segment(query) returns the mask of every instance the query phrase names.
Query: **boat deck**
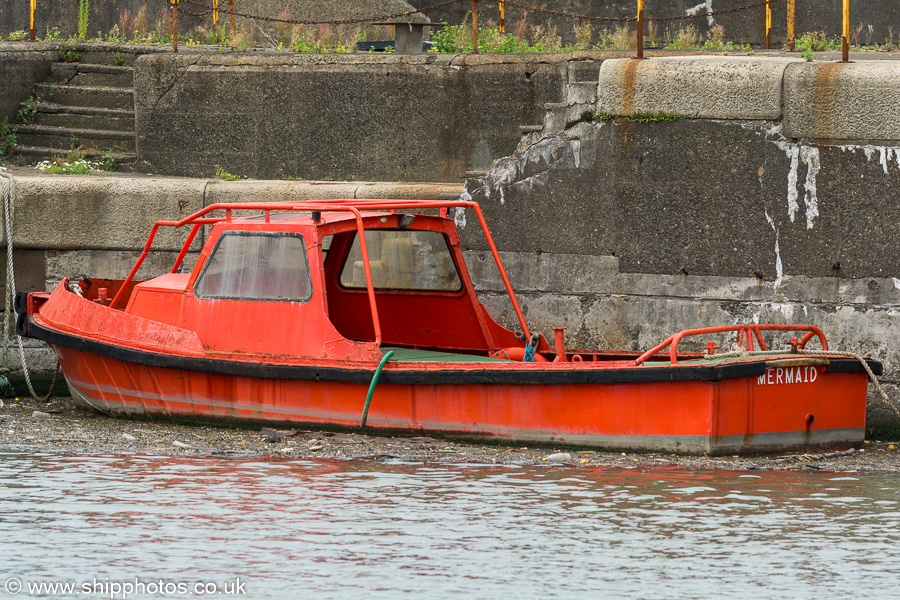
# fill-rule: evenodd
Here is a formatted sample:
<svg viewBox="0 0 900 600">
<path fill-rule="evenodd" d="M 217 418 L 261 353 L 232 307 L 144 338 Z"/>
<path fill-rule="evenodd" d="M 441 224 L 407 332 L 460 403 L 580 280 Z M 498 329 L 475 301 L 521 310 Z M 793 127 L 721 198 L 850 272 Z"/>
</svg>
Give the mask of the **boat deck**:
<svg viewBox="0 0 900 600">
<path fill-rule="evenodd" d="M 382 347 L 381 350 L 384 355 L 389 351 L 393 351 L 394 353 L 390 360 L 396 362 L 450 363 L 495 363 L 500 362 L 504 363 L 515 362 L 508 359 L 501 359 L 484 356 L 478 356 L 474 355 L 449 352 L 434 351 L 397 347 Z"/>
</svg>

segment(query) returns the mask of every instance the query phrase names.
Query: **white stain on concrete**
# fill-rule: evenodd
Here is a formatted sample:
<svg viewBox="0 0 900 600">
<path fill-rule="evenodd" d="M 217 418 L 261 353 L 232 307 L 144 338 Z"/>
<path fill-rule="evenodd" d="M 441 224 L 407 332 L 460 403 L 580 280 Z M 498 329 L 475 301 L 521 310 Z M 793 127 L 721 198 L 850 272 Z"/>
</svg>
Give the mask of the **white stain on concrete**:
<svg viewBox="0 0 900 600">
<path fill-rule="evenodd" d="M 799 205 L 798 200 L 799 196 L 797 188 L 800 148 L 785 143 L 783 149 L 791 161 L 788 176 L 788 190 L 787 194 L 788 210 L 788 215 L 791 222 L 794 222 L 796 213 L 799 209 Z"/>
<path fill-rule="evenodd" d="M 900 147 L 867 145 L 863 146 L 857 145 L 843 145 L 839 147 L 843 151 L 850 151 L 855 153 L 858 150 L 863 152 L 868 162 L 871 162 L 877 152 L 879 162 L 885 174 L 890 172 L 892 161 L 897 163 L 898 170 L 900 170 Z"/>
<path fill-rule="evenodd" d="M 792 143 L 782 139 L 774 142 L 778 148 L 782 150 L 791 161 L 788 176 L 788 188 L 787 192 L 788 214 L 790 221 L 794 222 L 796 214 L 799 210 L 799 192 L 798 187 L 800 163 L 806 167 L 806 178 L 804 184 L 804 200 L 807 229 L 812 229 L 814 225 L 814 219 L 819 215 L 817 193 L 817 177 L 822 165 L 818 147 Z M 775 134 L 780 134 L 780 130 L 771 129 L 766 132 L 767 136 Z"/>
<path fill-rule="evenodd" d="M 454 221 L 457 229 L 461 230 L 466 227 L 466 218 L 465 209 L 461 207 L 455 208 Z M 471 202 L 472 198 L 468 191 L 463 191 L 460 200 L 464 202 Z"/>
<path fill-rule="evenodd" d="M 705 0 L 705 1 L 691 8 L 685 10 L 685 14 L 694 16 L 695 15 L 715 12 L 712 5 L 712 0 Z M 715 18 L 711 15 L 707 15 L 707 18 L 709 27 L 713 27 L 715 24 Z"/>
<path fill-rule="evenodd" d="M 821 167 L 820 155 L 818 147 L 808 146 L 800 146 L 799 152 L 801 160 L 807 165 L 807 174 L 804 186 L 805 193 L 804 198 L 804 202 L 806 206 L 807 229 L 812 229 L 814 220 L 819 214 L 817 203 L 817 177 Z"/>
<path fill-rule="evenodd" d="M 775 243 L 775 254 L 776 260 L 775 264 L 776 272 L 776 278 L 773 284 L 773 288 L 776 294 L 782 283 L 783 277 L 783 269 L 782 260 L 780 254 L 779 231 L 774 221 L 766 209 L 765 212 L 765 218 L 775 233 L 776 238 Z"/>
</svg>

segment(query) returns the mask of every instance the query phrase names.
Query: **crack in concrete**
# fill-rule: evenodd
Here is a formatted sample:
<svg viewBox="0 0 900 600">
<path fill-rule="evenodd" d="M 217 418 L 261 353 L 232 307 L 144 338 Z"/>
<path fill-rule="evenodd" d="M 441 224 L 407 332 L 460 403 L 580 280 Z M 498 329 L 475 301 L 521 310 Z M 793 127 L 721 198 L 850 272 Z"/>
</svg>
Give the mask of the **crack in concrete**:
<svg viewBox="0 0 900 600">
<path fill-rule="evenodd" d="M 157 96 L 156 100 L 150 110 L 155 112 L 160 102 L 178 83 L 186 74 L 189 69 L 194 66 L 200 61 L 201 57 L 197 56 L 198 57 L 183 58 L 188 63 L 182 68 L 176 68 L 176 74 L 173 78 L 173 80 L 169 86 L 161 93 Z"/>
</svg>

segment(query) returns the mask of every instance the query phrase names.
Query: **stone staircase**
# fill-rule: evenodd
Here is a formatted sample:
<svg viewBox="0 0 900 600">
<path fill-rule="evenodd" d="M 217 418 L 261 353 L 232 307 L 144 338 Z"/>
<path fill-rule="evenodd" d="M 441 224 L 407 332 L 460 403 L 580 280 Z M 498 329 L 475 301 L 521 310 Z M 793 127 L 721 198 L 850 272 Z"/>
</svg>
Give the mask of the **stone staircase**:
<svg viewBox="0 0 900 600">
<path fill-rule="evenodd" d="M 108 53 L 91 52 L 91 63 L 75 63 L 59 62 L 52 65 L 52 82 L 38 84 L 35 89 L 36 113 L 33 124 L 16 124 L 17 143 L 13 153 L 29 162 L 37 162 L 58 156 L 64 156 L 75 146 L 79 146 L 81 154 L 90 159 L 100 158 L 110 152 L 120 165 L 125 166 L 135 161 L 135 127 L 133 66 L 110 64 L 119 56 Z"/>
<path fill-rule="evenodd" d="M 588 119 L 591 111 L 595 109 L 598 93 L 600 62 L 587 60 L 569 62 L 565 101 L 557 103 L 546 103 L 543 108 L 547 111 L 541 124 L 520 125 L 520 130 L 523 135 L 533 134 L 546 135 L 552 135 L 561 133 L 575 123 Z"/>
</svg>

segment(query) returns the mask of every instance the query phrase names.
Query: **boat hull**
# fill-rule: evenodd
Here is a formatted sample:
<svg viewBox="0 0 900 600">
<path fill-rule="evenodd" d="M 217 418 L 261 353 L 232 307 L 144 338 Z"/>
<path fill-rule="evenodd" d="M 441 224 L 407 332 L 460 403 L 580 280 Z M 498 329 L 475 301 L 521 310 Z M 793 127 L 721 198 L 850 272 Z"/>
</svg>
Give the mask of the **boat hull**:
<svg viewBox="0 0 900 600">
<path fill-rule="evenodd" d="M 606 382 L 584 383 L 583 372 L 554 370 L 547 384 L 536 383 L 540 369 L 533 369 L 517 384 L 514 377 L 492 377 L 488 367 L 468 367 L 467 382 L 441 373 L 459 373 L 450 365 L 424 372 L 395 365 L 384 374 L 373 395 L 366 425 L 371 430 L 410 430 L 449 436 L 631 450 L 721 454 L 737 454 L 859 444 L 864 439 L 867 383 L 865 373 L 819 365 L 769 370 L 757 363 L 745 369 L 750 375 L 717 380 L 629 381 L 616 382 L 607 371 Z M 202 419 L 358 428 L 371 374 L 354 371 L 307 374 L 301 379 L 241 374 L 248 369 L 235 368 L 232 375 L 220 363 L 215 370 L 156 366 L 54 344 L 71 393 L 80 404 L 112 414 L 198 420 Z M 570 372 L 573 384 L 563 382 Z"/>
</svg>

